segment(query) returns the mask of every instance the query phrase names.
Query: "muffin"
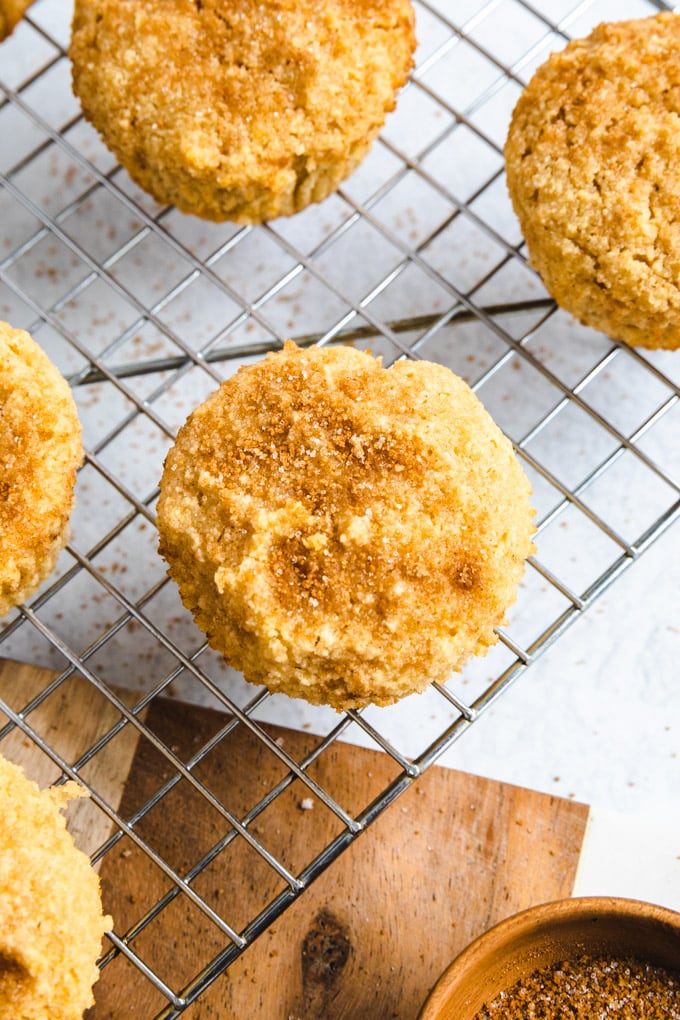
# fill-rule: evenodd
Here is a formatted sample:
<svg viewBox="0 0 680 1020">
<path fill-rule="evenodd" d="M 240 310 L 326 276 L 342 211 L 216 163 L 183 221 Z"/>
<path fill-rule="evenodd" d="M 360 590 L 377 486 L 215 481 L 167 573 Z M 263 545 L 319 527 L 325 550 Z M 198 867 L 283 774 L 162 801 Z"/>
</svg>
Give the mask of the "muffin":
<svg viewBox="0 0 680 1020">
<path fill-rule="evenodd" d="M 28 333 L 0 321 L 0 618 L 35 592 L 52 571 L 68 536 L 68 524 L 73 505 L 76 471 L 82 460 L 81 428 L 69 386 L 49 359 Z"/>
<path fill-rule="evenodd" d="M 556 302 L 584 323 L 633 346 L 674 349 L 680 345 L 680 187 L 676 180 L 680 142 L 680 15 L 665 13 L 653 17 L 599 25 L 587 38 L 573 41 L 539 67 L 515 106 L 505 148 L 508 188 L 533 263 Z"/>
<path fill-rule="evenodd" d="M 87 856 L 75 847 L 61 811 L 69 799 L 83 793 L 76 783 L 42 791 L 18 767 L 0 756 L 0 1016 L 25 1020 L 81 1020 L 84 1010 L 94 1003 L 92 988 L 98 977 L 97 961 L 104 933 L 111 928 L 111 917 L 103 916 L 98 881 Z"/>
<path fill-rule="evenodd" d="M 9 35 L 33 1 L 34 0 L 0 0 L 0 42 Z"/>
<path fill-rule="evenodd" d="M 70 49 L 74 91 L 85 114 L 132 178 L 159 201 L 209 220 L 254 223 L 294 213 L 332 193 L 366 155 L 413 64 L 414 14 L 409 0 L 329 0 L 321 5 L 312 0 L 205 0 L 201 3 L 185 0 L 76 0 Z"/>
<path fill-rule="evenodd" d="M 473 654 L 482 654 L 498 639 L 494 628 L 503 622 L 532 548 L 533 520 L 528 482 L 510 445 L 466 383 L 440 364 L 401 360 L 385 370 L 378 359 L 349 347 L 299 349 L 289 341 L 282 350 L 238 371 L 187 418 L 165 460 L 158 506 L 159 547 L 183 600 L 211 645 L 251 683 L 338 709 L 390 703 L 447 676 Z"/>
</svg>

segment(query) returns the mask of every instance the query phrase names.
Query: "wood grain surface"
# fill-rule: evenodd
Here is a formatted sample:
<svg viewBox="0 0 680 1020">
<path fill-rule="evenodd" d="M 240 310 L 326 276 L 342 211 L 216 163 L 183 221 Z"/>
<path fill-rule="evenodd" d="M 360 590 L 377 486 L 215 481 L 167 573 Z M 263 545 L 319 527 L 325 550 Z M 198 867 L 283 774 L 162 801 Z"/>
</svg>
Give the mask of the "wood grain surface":
<svg viewBox="0 0 680 1020">
<path fill-rule="evenodd" d="M 414 1020 L 432 984 L 453 956 L 478 934 L 503 917 L 529 905 L 571 894 L 588 811 L 583 805 L 434 766 L 372 824 L 184 1015 L 195 1020 L 392 1020 Z M 152 923 L 135 942 L 136 950 L 176 992 L 225 945 L 225 938 L 185 900 L 177 898 L 169 909 L 169 916 Z M 334 816 L 296 781 L 256 820 L 251 831 L 295 874 L 341 829 Z M 238 929 L 284 887 L 280 879 L 239 839 L 211 866 L 209 881 L 196 881 L 213 906 Z M 240 725 L 199 770 L 200 778 L 238 813 L 245 811 L 282 776 L 279 764 Z M 311 771 L 316 779 L 349 811 L 361 809 L 395 776 L 395 765 L 383 754 L 335 742 Z M 179 789 L 171 804 L 145 819 L 144 836 L 181 870 L 191 867 L 199 848 L 207 848 L 219 832 L 218 820 L 200 811 L 189 789 Z M 123 931 L 167 886 L 159 872 L 135 847 L 129 847 L 103 864 L 101 872 L 108 904 Z M 98 990 L 96 1020 L 154 1016 L 164 1003 L 161 996 L 121 958 L 105 969 Z M 182 754 L 190 753 L 192 742 L 214 732 L 218 721 L 208 712 L 165 703 L 151 707 L 148 723 Z M 142 745 L 123 799 L 122 813 L 132 812 L 156 787 L 162 764 Z M 316 741 L 309 735 L 273 729 L 286 750 L 299 761 Z"/>
<path fill-rule="evenodd" d="M 532 904 L 570 895 L 589 811 L 584 805 L 434 766 L 385 811 L 182 1015 L 195 1020 L 414 1020 L 432 985 L 453 956 L 479 933 L 507 915 Z M 216 916 L 239 932 L 287 883 L 240 834 L 236 838 L 221 805 L 240 820 L 288 774 L 282 762 L 242 725 L 237 725 L 191 770 L 209 795 L 204 797 L 182 778 L 154 804 L 153 797 L 176 773 L 170 761 L 128 725 L 87 767 L 94 787 L 127 820 L 149 803 L 134 830 L 157 857 L 155 861 L 126 836 L 102 859 L 100 871 L 105 909 L 113 914 L 119 935 L 145 919 L 130 948 L 177 994 L 230 943 L 228 935 L 185 894 L 172 895 L 173 884 L 158 862 L 183 875 L 204 863 L 191 885 Z M 295 876 L 344 828 L 340 820 L 297 779 L 253 817 L 248 831 Z M 38 733 L 70 763 L 115 722 L 119 714 L 84 679 L 75 677 L 55 690 L 28 718 Z M 398 773 L 389 756 L 335 741 L 309 769 L 310 775 L 350 814 L 358 814 Z M 131 961 L 120 955 L 103 969 L 88 1020 L 152 1019 L 168 1001 Z M 150 705 L 145 721 L 151 732 L 184 761 L 224 730 L 226 717 L 208 709 L 160 700 Z M 0 665 L 0 692 L 16 711 L 50 682 L 47 671 Z M 42 783 L 54 780 L 59 771 L 29 739 L 16 733 L 0 742 L 0 752 L 24 765 L 28 774 Z M 95 849 L 110 831 L 110 820 L 91 803 L 68 817 L 82 845 Z M 267 727 L 277 743 L 298 762 L 318 743 L 314 735 Z M 153 917 L 155 906 L 168 893 L 167 905 Z"/>
<path fill-rule="evenodd" d="M 120 712 L 83 677 L 75 674 L 57 687 L 34 709 L 26 716 L 26 720 L 39 737 L 70 765 L 120 720 Z M 83 769 L 83 774 L 107 803 L 116 807 L 119 803 L 138 742 L 137 732 L 128 726 Z M 14 711 L 20 711 L 50 687 L 54 675 L 50 671 L 29 665 L 0 660 L 0 696 Z M 0 753 L 23 767 L 28 776 L 43 787 L 59 778 L 61 770 L 41 748 L 20 730 L 16 728 L 0 742 Z M 72 801 L 68 809 L 68 826 L 78 846 L 89 854 L 93 853 L 110 834 L 112 827 L 110 818 L 89 799 L 84 798 Z M 140 697 L 128 691 L 117 691 L 118 697 L 131 704 Z M 6 718 L 0 711 L 0 725 L 4 725 Z"/>
</svg>

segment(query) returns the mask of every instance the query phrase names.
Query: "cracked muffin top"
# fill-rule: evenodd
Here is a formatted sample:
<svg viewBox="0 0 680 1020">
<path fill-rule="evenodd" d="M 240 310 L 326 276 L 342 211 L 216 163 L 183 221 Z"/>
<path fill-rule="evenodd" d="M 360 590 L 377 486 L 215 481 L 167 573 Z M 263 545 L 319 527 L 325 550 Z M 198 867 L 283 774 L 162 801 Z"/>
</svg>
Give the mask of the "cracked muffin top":
<svg viewBox="0 0 680 1020">
<path fill-rule="evenodd" d="M 283 693 L 340 709 L 388 703 L 446 677 L 472 654 L 482 653 L 498 639 L 494 630 L 514 601 L 534 532 L 529 485 L 510 444 L 466 383 L 442 365 L 402 360 L 385 369 L 378 359 L 349 347 L 300 349 L 288 342 L 282 351 L 241 369 L 187 419 L 165 461 L 158 507 L 159 546 L 184 602 L 211 643 L 246 679 Z"/>
<path fill-rule="evenodd" d="M 680 345 L 680 192 L 677 163 L 680 140 L 680 15 L 665 13 L 649 18 L 601 24 L 587 38 L 573 41 L 539 67 L 515 106 L 505 148 L 508 188 L 533 263 L 556 302 L 583 322 L 633 346 L 675 348 Z"/>
</svg>

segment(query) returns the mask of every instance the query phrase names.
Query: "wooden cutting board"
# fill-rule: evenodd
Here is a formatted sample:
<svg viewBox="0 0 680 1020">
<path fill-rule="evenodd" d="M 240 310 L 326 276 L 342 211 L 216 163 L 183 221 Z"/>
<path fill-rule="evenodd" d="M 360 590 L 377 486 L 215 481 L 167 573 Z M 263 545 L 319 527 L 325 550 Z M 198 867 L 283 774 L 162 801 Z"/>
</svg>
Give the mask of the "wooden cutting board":
<svg viewBox="0 0 680 1020">
<path fill-rule="evenodd" d="M 481 931 L 520 908 L 571 894 L 588 815 L 585 805 L 434 766 L 383 813 L 183 1015 L 194 1020 L 398 1020 L 414 1020 L 432 984 L 453 956 Z M 229 943 L 229 939 L 184 896 L 178 897 L 134 939 L 134 951 L 176 992 Z M 140 821 L 135 831 L 172 867 L 183 874 L 229 830 L 222 816 L 182 781 Z M 296 780 L 252 822 L 251 831 L 295 875 L 343 828 L 336 816 Z M 239 818 L 286 774 L 277 758 L 240 724 L 194 769 L 196 776 Z M 239 930 L 285 885 L 282 879 L 239 837 L 210 863 L 193 885 L 223 920 Z M 87 775 L 127 820 L 173 772 L 151 743 L 126 728 Z M 173 885 L 148 856 L 126 837 L 102 861 L 100 872 L 105 905 L 122 935 Z M 117 713 L 81 679 L 73 678 L 31 715 L 37 729 L 71 761 L 116 719 Z M 397 768 L 387 755 L 335 741 L 309 772 L 350 814 L 361 810 L 396 776 Z M 150 1019 L 167 1003 L 133 963 L 121 956 L 104 968 L 88 1020 Z M 184 761 L 224 726 L 225 716 L 208 709 L 159 700 L 147 708 L 146 725 Z M 46 671 L 6 664 L 0 668 L 0 693 L 14 705 L 18 695 L 44 689 L 50 678 Z M 0 743 L 0 750 L 45 782 L 56 778 L 43 753 L 20 735 Z M 85 850 L 99 846 L 110 823 L 96 807 L 81 803 L 69 820 Z M 267 727 L 286 752 L 299 761 L 318 741 L 310 734 Z"/>
</svg>

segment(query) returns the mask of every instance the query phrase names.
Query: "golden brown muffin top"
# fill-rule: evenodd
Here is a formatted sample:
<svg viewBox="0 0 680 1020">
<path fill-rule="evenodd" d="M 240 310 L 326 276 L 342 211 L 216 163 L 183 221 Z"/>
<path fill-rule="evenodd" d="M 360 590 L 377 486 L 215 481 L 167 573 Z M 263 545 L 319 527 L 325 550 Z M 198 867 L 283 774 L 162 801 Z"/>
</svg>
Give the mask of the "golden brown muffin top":
<svg viewBox="0 0 680 1020">
<path fill-rule="evenodd" d="M 532 547 L 533 514 L 528 501 L 529 486 L 509 444 L 466 383 L 441 364 L 401 360 L 385 370 L 379 360 L 349 347 L 300 349 L 289 343 L 283 351 L 240 370 L 190 416 L 166 459 L 158 508 L 160 547 L 185 602 L 213 645 L 251 681 L 337 707 L 385 704 L 439 679 L 494 641 L 493 628 L 503 620 Z"/>
<path fill-rule="evenodd" d="M 260 178 L 266 182 L 277 168 L 289 164 L 291 139 L 301 154 L 314 150 L 321 155 L 347 152 L 348 137 L 355 139 L 384 118 L 386 97 L 402 84 L 412 63 L 413 13 L 409 0 L 326 0 L 271 0 L 265 4 L 252 0 L 148 0 L 76 0 L 71 51 L 76 77 L 82 79 L 96 63 L 101 102 L 108 107 L 112 130 L 143 133 L 146 150 L 169 145 L 162 136 L 172 135 L 190 163 L 229 171 L 221 183 L 225 187 Z"/>
<path fill-rule="evenodd" d="M 27 333 L 0 321 L 0 614 L 7 611 L 3 591 L 5 584 L 11 589 L 16 573 L 31 556 L 39 558 L 40 551 L 61 534 L 71 510 L 76 469 L 82 459 L 81 428 L 69 386 L 44 352 Z"/>
<path fill-rule="evenodd" d="M 25 12 L 34 0 L 0 0 L 0 41 L 10 34 Z"/>
<path fill-rule="evenodd" d="M 59 788 L 40 790 L 17 765 L 0 756 L 0 895 L 0 952 L 3 962 L 3 978 L 0 984 L 0 1016 L 30 1020 L 75 1020 L 93 1003 L 92 986 L 100 974 L 96 965 L 104 933 L 112 927 L 111 917 L 103 916 L 97 876 L 87 856 L 75 847 L 61 811 L 71 797 L 83 795 L 84 790 L 72 781 Z"/>
<path fill-rule="evenodd" d="M 601 24 L 586 38 L 573 41 L 539 68 L 516 104 L 506 147 L 509 186 L 535 263 L 543 273 L 543 243 L 559 262 L 559 243 L 565 255 L 582 255 L 593 286 L 604 290 L 602 300 L 625 306 L 635 302 L 650 313 L 680 307 L 680 184 L 676 160 L 680 145 L 680 15 L 665 13 L 649 18 Z M 614 329 L 620 314 L 614 311 Z"/>
<path fill-rule="evenodd" d="M 352 604 L 364 602 L 379 617 L 407 601 L 400 586 L 411 577 L 422 599 L 467 599 L 482 582 L 489 516 L 483 493 L 488 482 L 483 448 L 490 440 L 480 429 L 477 399 L 442 366 L 423 362 L 399 362 L 385 372 L 379 361 L 346 347 L 305 353 L 288 344 L 285 354 L 266 359 L 261 370 L 239 374 L 236 415 L 232 410 L 234 387 L 228 387 L 193 414 L 169 460 L 171 471 L 181 460 L 181 471 L 192 500 L 198 492 L 196 528 L 209 536 L 208 547 L 222 566 L 236 561 L 251 536 L 265 525 L 269 535 L 267 558 L 260 566 L 274 596 L 292 614 L 313 608 L 320 614 L 351 613 Z M 469 514 L 469 525 L 440 535 L 440 529 Z M 457 400 L 457 420 L 451 421 L 451 395 Z M 266 511 L 267 521 L 257 519 L 260 511 Z"/>
</svg>

